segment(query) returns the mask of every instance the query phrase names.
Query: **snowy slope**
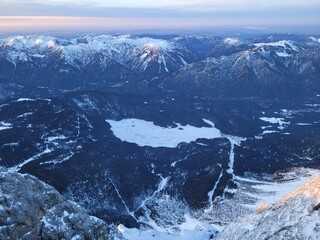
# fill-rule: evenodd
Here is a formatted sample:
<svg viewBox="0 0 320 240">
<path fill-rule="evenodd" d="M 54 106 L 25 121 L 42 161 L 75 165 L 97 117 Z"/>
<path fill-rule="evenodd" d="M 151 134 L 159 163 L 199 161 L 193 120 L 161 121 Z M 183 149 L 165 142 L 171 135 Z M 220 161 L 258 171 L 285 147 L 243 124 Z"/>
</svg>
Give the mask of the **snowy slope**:
<svg viewBox="0 0 320 240">
<path fill-rule="evenodd" d="M 217 239 L 239 239 L 243 240 L 266 239 L 308 239 L 313 240 L 320 239 L 320 230 L 319 226 L 320 220 L 320 214 L 319 210 L 320 202 L 320 175 L 314 177 L 305 184 L 281 199 L 274 204 L 252 214 L 239 219 L 224 229 Z"/>
<path fill-rule="evenodd" d="M 176 226 L 176 231 L 171 232 L 164 228 L 151 229 L 147 228 L 143 229 L 127 228 L 122 225 L 118 225 L 118 233 L 128 240 L 139 239 L 143 240 L 156 239 L 172 240 L 211 239 L 226 239 L 230 240 L 247 239 L 290 239 L 296 234 L 299 239 L 318 239 L 319 230 L 316 226 L 319 221 L 319 213 L 313 210 L 320 202 L 320 174 L 318 170 L 301 168 L 299 169 L 291 169 L 289 172 L 279 173 L 275 176 L 281 177 L 281 181 L 275 182 L 257 180 L 235 176 L 239 188 L 231 199 L 222 199 L 203 211 L 186 213 L 183 222 Z M 291 238 L 284 238 L 277 233 L 284 223 L 288 226 L 287 233 Z M 296 229 L 303 229 L 307 229 L 298 234 Z M 236 222 L 232 222 L 237 218 Z M 268 231 L 271 227 L 272 231 Z"/>
<path fill-rule="evenodd" d="M 270 51 L 275 51 L 276 55 L 280 57 L 290 57 L 294 54 L 298 53 L 298 52 L 302 49 L 293 42 L 288 40 L 281 40 L 283 41 L 264 43 L 259 43 L 253 44 L 262 52 Z"/>
</svg>

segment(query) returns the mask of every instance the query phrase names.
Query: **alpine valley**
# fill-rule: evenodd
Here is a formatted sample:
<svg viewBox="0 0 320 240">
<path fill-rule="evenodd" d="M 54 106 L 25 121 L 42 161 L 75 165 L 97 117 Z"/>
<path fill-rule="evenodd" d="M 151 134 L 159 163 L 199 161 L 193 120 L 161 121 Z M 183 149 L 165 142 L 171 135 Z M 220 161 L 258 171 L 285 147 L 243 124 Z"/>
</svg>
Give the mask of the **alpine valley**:
<svg viewBox="0 0 320 240">
<path fill-rule="evenodd" d="M 320 164 L 320 36 L 304 36 L 289 34 L 274 34 L 255 37 L 239 37 L 156 35 L 88 35 L 69 39 L 46 36 L 13 36 L 0 39 L 0 187 L 0 211 L 7 212 L 1 216 L 14 218 L 13 210 L 22 204 L 21 195 L 29 198 L 25 201 L 33 208 L 39 202 L 47 202 L 37 216 L 39 239 L 50 239 L 50 231 L 57 235 L 66 225 L 64 239 L 105 239 L 100 236 L 107 232 L 109 239 L 196 239 L 319 239 L 320 231 L 319 218 L 320 190 L 319 186 Z M 30 229 L 30 218 L 26 214 L 10 222 L 0 219 L 0 239 L 36 239 L 34 229 Z M 34 196 L 23 193 L 23 181 L 29 189 L 35 183 Z M 19 236 L 9 234 L 15 226 L 26 226 Z M 46 198 L 51 194 L 55 199 L 49 207 L 46 199 L 39 200 L 43 192 Z M 51 207 L 60 203 L 59 214 L 55 216 Z M 82 235 L 78 232 L 87 226 L 89 233 Z M 288 222 L 285 226 L 279 216 L 287 217 Z M 77 221 L 81 223 L 78 228 L 74 227 Z M 315 177 L 303 186 L 311 177 Z"/>
</svg>

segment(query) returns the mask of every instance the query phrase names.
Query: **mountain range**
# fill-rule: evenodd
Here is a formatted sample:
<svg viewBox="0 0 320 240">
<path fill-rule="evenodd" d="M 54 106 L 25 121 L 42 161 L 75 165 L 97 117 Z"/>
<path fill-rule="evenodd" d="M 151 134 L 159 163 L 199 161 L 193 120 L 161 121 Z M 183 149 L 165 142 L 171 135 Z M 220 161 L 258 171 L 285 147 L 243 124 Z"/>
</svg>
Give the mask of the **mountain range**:
<svg viewBox="0 0 320 240">
<path fill-rule="evenodd" d="M 4 167 L 2 175 L 21 179 L 20 174 L 30 174 L 52 186 L 60 193 L 57 204 L 66 204 L 84 219 L 83 211 L 101 220 L 101 225 L 119 233 L 119 238 L 130 239 L 157 237 L 161 239 L 199 239 L 225 238 L 236 239 L 237 230 L 245 240 L 253 236 L 246 229 L 266 228 L 271 220 L 265 217 L 279 207 L 276 201 L 304 183 L 311 177 L 319 175 L 320 143 L 320 37 L 288 34 L 274 34 L 254 37 L 182 36 L 174 35 L 158 36 L 154 35 L 80 36 L 72 39 L 47 36 L 14 36 L 0 39 L 0 165 Z M 265 212 L 253 213 L 262 203 L 276 204 Z M 258 220 L 257 224 L 245 225 L 247 214 Z M 315 202 L 310 200 L 310 205 L 285 204 L 285 208 L 314 206 Z M 315 225 L 310 236 L 314 236 L 318 229 Z M 230 226 L 236 226 L 235 231 L 229 231 Z M 74 202 L 81 206 L 73 205 L 67 201 Z M 279 228 L 272 235 L 277 236 Z M 233 223 L 237 219 L 243 223 Z M 293 211 L 285 210 L 288 215 Z M 310 235 L 301 235 L 300 239 Z"/>
<path fill-rule="evenodd" d="M 67 90 L 80 89 L 100 89 L 106 87 L 116 87 L 127 84 L 129 88 L 140 86 L 149 87 L 158 87 L 215 97 L 281 97 L 297 95 L 307 97 L 320 91 L 318 79 L 320 75 L 319 64 L 319 57 L 320 38 L 308 36 L 274 35 L 252 38 L 190 37 L 173 36 L 169 37 L 143 36 L 144 37 L 126 35 L 120 36 L 87 36 L 71 39 L 60 39 L 48 36 L 18 36 L 5 38 L 0 40 L 0 78 L 2 83 L 44 87 Z"/>
</svg>

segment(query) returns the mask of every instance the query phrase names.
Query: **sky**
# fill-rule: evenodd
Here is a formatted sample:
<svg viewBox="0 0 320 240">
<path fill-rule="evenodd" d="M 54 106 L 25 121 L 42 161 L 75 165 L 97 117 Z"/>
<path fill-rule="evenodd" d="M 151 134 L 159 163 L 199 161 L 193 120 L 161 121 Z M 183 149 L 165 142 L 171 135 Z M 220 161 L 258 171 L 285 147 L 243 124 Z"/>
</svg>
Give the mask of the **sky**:
<svg viewBox="0 0 320 240">
<path fill-rule="evenodd" d="M 25 33 L 62 33 L 99 32 L 126 32 L 139 31 L 143 32 L 192 31 L 228 30 L 254 32 L 301 32 L 320 33 L 320 0 L 192 0 L 137 0 L 133 1 L 127 0 L 42 0 L 0 0 L 0 34 Z"/>
</svg>

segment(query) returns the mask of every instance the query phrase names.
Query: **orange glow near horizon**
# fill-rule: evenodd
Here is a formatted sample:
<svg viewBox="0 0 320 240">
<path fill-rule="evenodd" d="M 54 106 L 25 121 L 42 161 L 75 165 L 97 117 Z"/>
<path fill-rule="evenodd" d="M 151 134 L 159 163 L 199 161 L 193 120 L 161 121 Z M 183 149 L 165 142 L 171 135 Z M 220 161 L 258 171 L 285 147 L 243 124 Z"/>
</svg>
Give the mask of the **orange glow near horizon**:
<svg viewBox="0 0 320 240">
<path fill-rule="evenodd" d="M 99 26 L 101 24 L 110 24 L 112 23 L 130 27 L 132 26 L 141 25 L 141 27 L 146 26 L 150 26 L 155 25 L 156 27 L 163 26 L 170 23 L 172 24 L 176 22 L 178 26 L 183 24 L 183 22 L 193 25 L 192 23 L 204 23 L 207 21 L 203 20 L 199 21 L 189 20 L 186 19 L 182 21 L 176 19 L 172 22 L 172 19 L 165 19 L 143 18 L 123 18 L 101 17 L 84 17 L 62 16 L 0 16 L 0 27 L 4 27 L 8 25 L 12 25 L 16 24 L 18 27 L 21 23 L 23 26 L 26 22 L 31 25 L 37 25 L 41 26 L 45 25 L 54 26 L 60 25 L 65 26 L 72 24 L 73 25 L 82 24 L 95 25 Z"/>
<path fill-rule="evenodd" d="M 182 19 L 166 19 L 144 18 L 118 18 L 96 17 L 74 17 L 64 16 L 60 17 L 54 16 L 13 16 L 3 17 L 0 17 L 0 33 L 9 33 L 30 32 L 32 33 L 56 31 L 74 31 L 72 32 L 81 31 L 79 32 L 88 31 L 118 31 L 133 30 L 166 29 L 170 30 L 179 28 L 180 29 L 197 28 L 202 27 L 219 26 L 228 25 L 227 21 L 219 22 L 210 20 Z"/>
<path fill-rule="evenodd" d="M 184 30 L 217 27 L 241 27 L 251 26 L 252 22 L 248 19 L 237 20 L 237 26 L 234 25 L 235 20 L 231 19 L 225 20 L 204 19 L 168 18 L 133 18 L 83 17 L 59 16 L 0 16 L 0 34 L 8 34 L 41 33 L 60 32 L 73 34 L 79 32 L 117 31 L 144 30 Z M 259 22 L 255 22 L 255 24 L 259 24 Z"/>
</svg>

